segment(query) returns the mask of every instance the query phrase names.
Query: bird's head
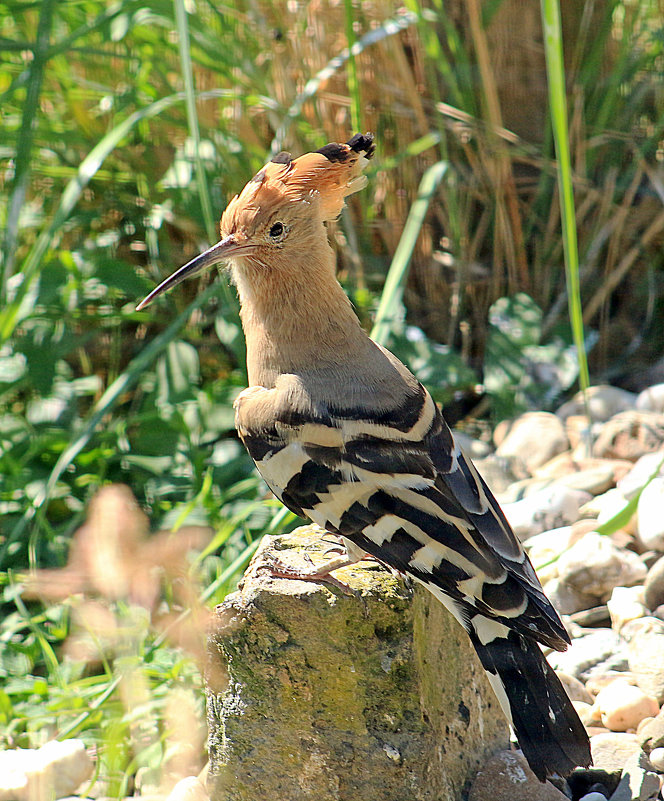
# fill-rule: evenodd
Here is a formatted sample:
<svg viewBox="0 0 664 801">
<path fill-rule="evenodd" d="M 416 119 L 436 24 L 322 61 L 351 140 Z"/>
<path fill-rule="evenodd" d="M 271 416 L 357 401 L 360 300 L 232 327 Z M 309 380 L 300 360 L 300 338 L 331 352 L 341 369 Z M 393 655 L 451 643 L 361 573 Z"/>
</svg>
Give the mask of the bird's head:
<svg viewBox="0 0 664 801">
<path fill-rule="evenodd" d="M 319 236 L 324 222 L 335 219 L 341 211 L 346 197 L 364 187 L 368 179 L 361 173 L 375 150 L 372 134 L 356 134 L 345 144 L 331 143 L 317 151 L 293 159 L 289 153 L 280 153 L 264 166 L 230 202 L 222 216 L 220 224 L 221 240 L 183 266 L 153 290 L 136 308 L 142 309 L 155 298 L 187 278 L 199 273 L 215 264 L 226 261 L 269 269 L 272 265 L 289 262 L 296 253 L 306 253 L 314 236 Z"/>
</svg>

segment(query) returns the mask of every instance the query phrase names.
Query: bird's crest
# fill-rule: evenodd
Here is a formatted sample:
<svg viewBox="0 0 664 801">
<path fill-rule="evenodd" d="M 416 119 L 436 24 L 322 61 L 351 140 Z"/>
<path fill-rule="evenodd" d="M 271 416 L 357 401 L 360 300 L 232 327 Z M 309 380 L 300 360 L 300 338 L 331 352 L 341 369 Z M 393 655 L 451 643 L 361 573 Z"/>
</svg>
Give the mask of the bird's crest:
<svg viewBox="0 0 664 801">
<path fill-rule="evenodd" d="M 231 216 L 241 208 L 265 209 L 284 201 L 299 201 L 306 200 L 317 201 L 322 220 L 334 220 L 341 211 L 347 196 L 363 188 L 368 181 L 362 172 L 375 150 L 372 133 L 362 134 L 357 133 L 346 144 L 332 143 L 314 152 L 305 154 L 294 160 L 288 152 L 281 152 L 263 167 L 247 184 L 241 193 L 231 201 L 224 216 Z"/>
</svg>

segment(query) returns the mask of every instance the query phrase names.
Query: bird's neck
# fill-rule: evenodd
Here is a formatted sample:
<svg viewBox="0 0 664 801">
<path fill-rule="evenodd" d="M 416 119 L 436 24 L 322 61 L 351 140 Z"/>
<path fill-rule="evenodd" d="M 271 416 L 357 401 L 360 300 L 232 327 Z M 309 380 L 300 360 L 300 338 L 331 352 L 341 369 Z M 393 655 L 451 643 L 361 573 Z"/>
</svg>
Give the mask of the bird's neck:
<svg viewBox="0 0 664 801">
<path fill-rule="evenodd" d="M 285 263 L 269 267 L 247 263 L 233 265 L 233 273 L 241 301 L 241 317 L 247 345 L 247 365 L 250 384 L 272 388 L 281 374 L 327 369 L 338 370 L 352 354 L 371 345 L 362 329 L 349 301 L 334 274 L 333 254 L 326 241 L 327 247 L 303 254 L 303 265 L 292 266 Z"/>
</svg>

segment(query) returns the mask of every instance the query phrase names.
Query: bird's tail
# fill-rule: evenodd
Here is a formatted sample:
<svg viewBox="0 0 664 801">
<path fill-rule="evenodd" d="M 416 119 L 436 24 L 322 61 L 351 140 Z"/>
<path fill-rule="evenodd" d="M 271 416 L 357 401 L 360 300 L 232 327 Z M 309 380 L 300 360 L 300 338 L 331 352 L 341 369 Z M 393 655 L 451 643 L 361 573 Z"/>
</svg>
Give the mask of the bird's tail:
<svg viewBox="0 0 664 801">
<path fill-rule="evenodd" d="M 506 716 L 513 726 L 521 748 L 531 768 L 540 781 L 553 774 L 568 775 L 576 766 L 589 766 L 592 761 L 587 733 L 554 670 L 550 667 L 537 643 L 512 630 L 505 636 L 497 636 L 483 643 L 471 627 L 471 639 Z"/>
</svg>

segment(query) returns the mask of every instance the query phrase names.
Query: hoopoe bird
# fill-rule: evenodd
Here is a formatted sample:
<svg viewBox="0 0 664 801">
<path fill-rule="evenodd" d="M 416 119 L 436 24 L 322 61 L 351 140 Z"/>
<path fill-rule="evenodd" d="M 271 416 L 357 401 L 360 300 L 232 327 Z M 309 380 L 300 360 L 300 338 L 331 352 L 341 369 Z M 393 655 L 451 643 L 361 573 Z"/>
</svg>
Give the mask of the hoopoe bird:
<svg viewBox="0 0 664 801">
<path fill-rule="evenodd" d="M 466 630 L 531 768 L 540 780 L 591 764 L 588 736 L 557 676 L 544 657 L 539 644 L 563 651 L 570 641 L 563 624 L 543 592 L 535 571 L 488 487 L 457 443 L 430 394 L 397 358 L 367 336 L 335 275 L 335 261 L 324 224 L 340 215 L 346 197 L 367 185 L 362 172 L 375 150 L 372 134 L 356 134 L 345 144 L 334 143 L 295 159 L 284 151 L 267 163 L 229 203 L 220 221 L 221 240 L 166 279 L 141 302 L 139 309 L 184 279 L 220 262 L 228 262 L 241 301 L 241 318 L 246 339 L 249 388 L 240 393 L 235 404 L 237 430 L 257 469 L 275 495 L 292 511 L 342 539 L 349 558 L 336 558 L 309 576 L 320 577 L 367 554 L 420 582 L 438 598 Z"/>
</svg>

